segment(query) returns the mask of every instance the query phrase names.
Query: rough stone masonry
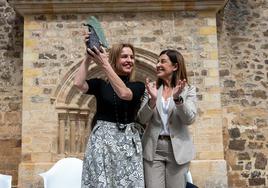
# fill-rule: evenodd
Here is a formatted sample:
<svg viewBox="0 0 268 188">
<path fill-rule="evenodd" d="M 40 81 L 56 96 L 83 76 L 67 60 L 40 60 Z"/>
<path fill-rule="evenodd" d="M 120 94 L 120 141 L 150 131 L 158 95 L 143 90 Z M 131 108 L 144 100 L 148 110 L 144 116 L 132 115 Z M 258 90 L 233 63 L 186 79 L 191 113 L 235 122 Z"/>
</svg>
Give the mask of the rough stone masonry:
<svg viewBox="0 0 268 188">
<path fill-rule="evenodd" d="M 218 121 L 223 124 L 223 138 L 224 156 L 228 166 L 228 187 L 267 187 L 268 127 L 267 96 L 268 32 L 267 28 L 268 18 L 268 3 L 264 0 L 232 0 L 217 14 L 217 25 L 219 56 L 217 51 L 210 53 L 205 49 L 210 41 L 216 40 L 209 37 L 209 34 L 215 32 L 215 28 L 209 26 L 211 21 L 202 18 L 194 12 L 189 12 L 182 14 L 174 14 L 179 18 L 186 18 L 187 22 L 177 18 L 173 26 L 178 28 L 175 36 L 171 38 L 173 23 L 168 21 L 173 15 L 169 14 L 119 14 L 114 17 L 108 16 L 99 16 L 103 21 L 104 26 L 111 28 L 108 35 L 112 43 L 117 42 L 126 38 L 137 46 L 149 49 L 157 54 L 162 49 L 168 47 L 176 47 L 185 53 L 191 79 L 198 88 L 199 106 L 215 106 L 215 100 L 220 99 L 220 106 L 218 110 L 207 111 L 203 108 L 199 108 L 201 125 L 208 123 L 212 130 L 203 133 L 204 137 L 195 137 L 195 143 L 199 149 L 205 151 L 208 144 L 200 144 L 205 140 L 212 143 L 214 138 L 206 139 L 205 134 L 215 134 L 216 129 L 212 127 Z M 16 13 L 5 0 L 0 0 L 0 120 L 0 173 L 13 175 L 13 185 L 17 185 L 18 166 L 21 161 L 26 162 L 45 159 L 48 155 L 40 153 L 37 155 L 21 154 L 22 96 L 22 92 L 29 93 L 29 90 L 22 91 L 23 79 L 23 74 L 32 79 L 25 80 L 25 84 L 33 91 L 29 100 L 39 108 L 45 103 L 49 102 L 49 97 L 53 92 L 55 86 L 68 67 L 74 64 L 82 56 L 81 40 L 77 20 L 84 20 L 88 15 L 81 16 L 75 15 L 62 15 L 54 18 L 46 15 L 38 15 L 33 18 L 32 24 L 26 23 L 33 31 L 29 33 L 23 33 L 23 18 Z M 37 57 L 26 72 L 22 73 L 23 34 L 30 39 L 25 41 L 27 46 L 35 50 Z M 74 45 L 74 50 L 56 40 L 57 37 L 67 37 L 66 44 Z M 203 59 L 216 59 L 219 58 L 219 67 L 215 67 L 209 60 L 204 63 Z M 210 153 L 199 152 L 197 157 L 205 159 L 209 157 Z M 196 33 L 197 31 L 201 34 L 199 38 L 189 37 L 189 33 Z M 216 84 L 218 75 L 220 79 L 220 88 L 210 87 Z M 47 43 L 39 39 L 44 36 L 52 39 Z M 40 138 L 35 144 L 41 144 L 48 138 Z M 136 22 L 130 20 L 144 20 L 141 26 Z M 30 138 L 25 138 L 25 144 L 32 142 Z M 42 42 L 42 48 L 36 47 L 38 42 Z M 36 182 L 35 187 L 42 187 L 40 182 Z M 45 29 L 49 27 L 53 28 L 54 33 Z M 159 23 L 170 27 L 158 27 Z M 122 34 L 123 38 L 117 37 L 118 33 Z M 33 118 L 27 113 L 27 118 Z M 140 29 L 135 31 L 138 24 Z M 209 27 L 200 29 L 204 25 Z M 216 152 L 213 157 L 218 157 Z M 191 27 L 193 23 L 197 27 Z M 43 144 L 45 151 L 47 146 Z M 69 41 L 73 38 L 74 43 Z M 35 137 L 39 136 L 37 131 Z M 208 181 L 206 187 L 210 186 Z M 218 119 L 219 115 L 223 119 Z M 209 122 L 214 118 L 214 122 Z"/>
</svg>

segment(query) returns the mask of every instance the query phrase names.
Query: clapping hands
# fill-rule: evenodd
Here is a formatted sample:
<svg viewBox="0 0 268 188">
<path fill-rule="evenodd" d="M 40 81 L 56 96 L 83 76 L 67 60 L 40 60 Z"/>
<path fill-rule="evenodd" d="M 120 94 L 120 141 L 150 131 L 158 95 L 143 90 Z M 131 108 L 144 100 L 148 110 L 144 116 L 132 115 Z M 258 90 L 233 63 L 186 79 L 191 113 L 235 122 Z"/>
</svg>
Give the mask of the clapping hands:
<svg viewBox="0 0 268 188">
<path fill-rule="evenodd" d="M 149 78 L 146 78 L 146 85 L 145 83 L 146 88 L 151 100 L 156 100 L 157 96 L 157 91 L 156 84 L 155 80 L 154 82 L 150 82 Z"/>
<path fill-rule="evenodd" d="M 179 97 L 181 93 L 186 85 L 187 82 L 186 79 L 182 79 L 184 80 L 180 80 L 176 83 L 178 84 L 173 88 L 173 97 L 174 99 Z"/>
</svg>

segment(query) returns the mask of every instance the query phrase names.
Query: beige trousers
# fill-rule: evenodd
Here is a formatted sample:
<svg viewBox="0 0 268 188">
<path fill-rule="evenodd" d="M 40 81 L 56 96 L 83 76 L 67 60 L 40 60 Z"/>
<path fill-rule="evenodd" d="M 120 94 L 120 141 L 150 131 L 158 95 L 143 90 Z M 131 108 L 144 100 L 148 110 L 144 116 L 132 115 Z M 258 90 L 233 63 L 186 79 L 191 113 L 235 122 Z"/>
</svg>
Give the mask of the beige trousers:
<svg viewBox="0 0 268 188">
<path fill-rule="evenodd" d="M 175 160 L 171 143 L 171 141 L 167 139 L 158 139 L 157 147 L 155 157 L 154 156 L 154 161 L 150 161 L 144 160 L 145 179 L 146 187 L 147 188 L 185 188 L 186 186 L 185 174 L 186 174 L 189 168 L 189 163 L 184 164 L 182 165 L 178 165 Z"/>
</svg>

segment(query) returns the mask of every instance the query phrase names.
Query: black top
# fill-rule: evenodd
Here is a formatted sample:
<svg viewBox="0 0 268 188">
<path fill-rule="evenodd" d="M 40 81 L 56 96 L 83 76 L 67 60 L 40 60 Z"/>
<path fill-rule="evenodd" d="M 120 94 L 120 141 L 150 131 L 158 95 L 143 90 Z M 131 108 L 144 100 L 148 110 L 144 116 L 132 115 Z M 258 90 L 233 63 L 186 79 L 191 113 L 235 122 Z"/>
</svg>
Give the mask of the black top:
<svg viewBox="0 0 268 188">
<path fill-rule="evenodd" d="M 96 78 L 88 80 L 87 81 L 89 88 L 86 94 L 90 94 L 95 96 L 97 101 L 96 120 L 101 120 L 113 122 L 124 123 L 130 123 L 134 121 L 136 113 L 140 106 L 141 102 L 141 97 L 143 96 L 145 89 L 144 83 L 140 82 L 129 82 L 128 77 L 124 76 L 119 76 L 124 82 L 128 88 L 132 91 L 133 97 L 131 101 L 123 100 L 118 97 L 114 91 L 110 83 L 101 79 Z M 116 111 L 118 116 L 116 118 Z"/>
</svg>

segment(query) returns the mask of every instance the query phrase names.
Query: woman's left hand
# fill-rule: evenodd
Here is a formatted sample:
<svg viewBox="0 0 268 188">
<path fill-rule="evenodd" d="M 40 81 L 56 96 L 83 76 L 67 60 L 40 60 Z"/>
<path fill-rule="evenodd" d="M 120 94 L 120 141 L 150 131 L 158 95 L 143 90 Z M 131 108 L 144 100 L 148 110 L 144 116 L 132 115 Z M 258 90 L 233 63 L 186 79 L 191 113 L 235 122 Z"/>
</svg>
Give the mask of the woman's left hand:
<svg viewBox="0 0 268 188">
<path fill-rule="evenodd" d="M 151 99 L 156 101 L 157 95 L 157 93 L 156 82 L 150 82 L 149 78 L 146 78 L 146 82 L 145 85 L 149 95 Z"/>
<path fill-rule="evenodd" d="M 87 50 L 90 56 L 92 57 L 93 61 L 97 63 L 98 65 L 103 66 L 108 65 L 109 63 L 108 59 L 108 55 L 104 48 L 103 49 L 102 45 L 99 51 L 94 45 L 94 51 L 90 50 L 92 49 L 87 48 Z"/>
<path fill-rule="evenodd" d="M 187 83 L 185 79 L 183 80 L 179 80 L 177 83 L 176 87 L 174 87 L 173 92 L 173 98 L 178 98 L 181 93 L 183 90 L 186 84 Z"/>
</svg>

